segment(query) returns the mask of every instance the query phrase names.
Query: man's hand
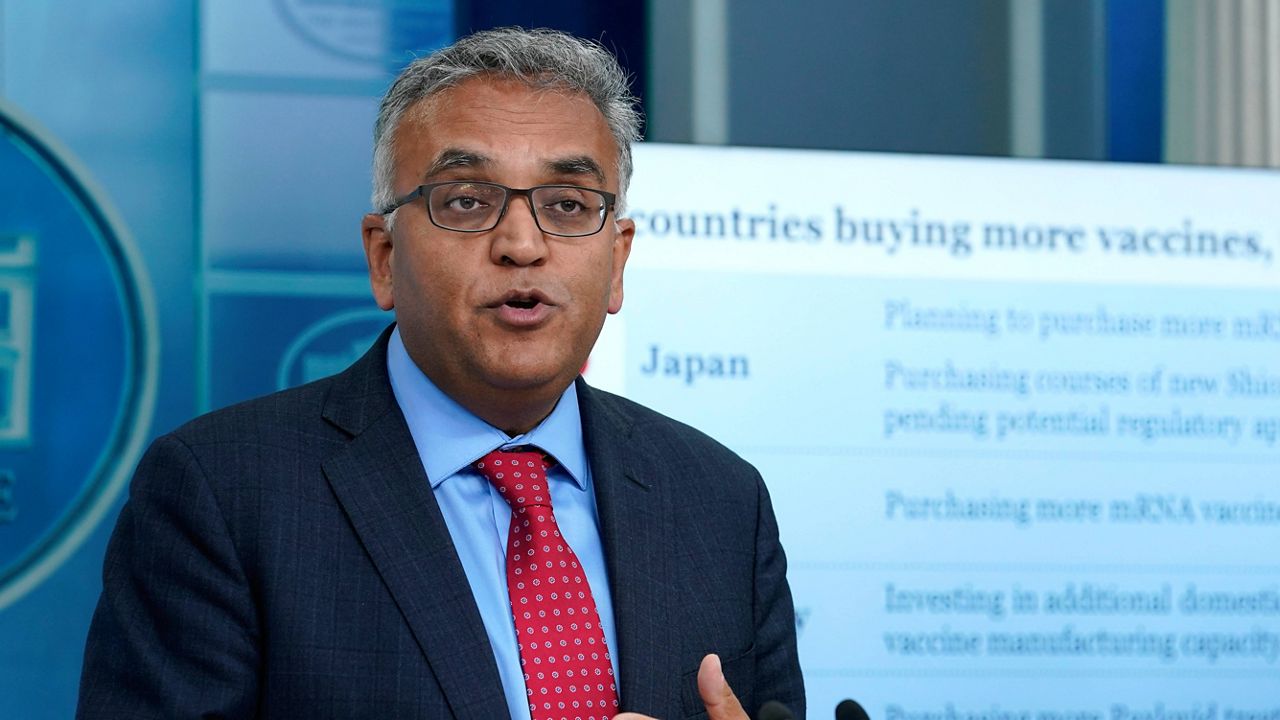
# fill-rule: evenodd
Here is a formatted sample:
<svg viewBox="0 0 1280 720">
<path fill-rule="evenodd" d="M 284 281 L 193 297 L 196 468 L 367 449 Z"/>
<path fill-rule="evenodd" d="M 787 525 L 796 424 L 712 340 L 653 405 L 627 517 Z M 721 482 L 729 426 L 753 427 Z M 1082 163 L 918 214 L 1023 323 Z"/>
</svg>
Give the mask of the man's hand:
<svg viewBox="0 0 1280 720">
<path fill-rule="evenodd" d="M 707 711 L 709 720 L 750 720 L 724 677 L 719 656 L 710 653 L 702 660 L 697 677 L 698 691 Z M 653 718 L 635 713 L 624 713 L 616 716 L 613 720 L 656 720 Z"/>
</svg>

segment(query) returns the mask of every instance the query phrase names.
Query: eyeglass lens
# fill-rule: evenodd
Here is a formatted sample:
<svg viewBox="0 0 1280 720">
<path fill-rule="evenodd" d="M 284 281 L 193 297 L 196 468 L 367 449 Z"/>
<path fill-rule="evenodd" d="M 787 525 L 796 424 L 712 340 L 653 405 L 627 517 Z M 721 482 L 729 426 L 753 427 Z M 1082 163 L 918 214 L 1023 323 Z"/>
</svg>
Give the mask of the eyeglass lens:
<svg viewBox="0 0 1280 720">
<path fill-rule="evenodd" d="M 431 220 L 444 229 L 472 232 L 490 230 L 498 224 L 508 191 L 501 186 L 481 183 L 457 182 L 438 185 L 431 189 L 428 199 Z M 530 206 L 539 226 L 544 232 L 568 236 L 593 235 L 602 228 L 606 209 L 606 200 L 600 193 L 584 188 L 555 186 L 535 187 L 529 194 Z"/>
</svg>

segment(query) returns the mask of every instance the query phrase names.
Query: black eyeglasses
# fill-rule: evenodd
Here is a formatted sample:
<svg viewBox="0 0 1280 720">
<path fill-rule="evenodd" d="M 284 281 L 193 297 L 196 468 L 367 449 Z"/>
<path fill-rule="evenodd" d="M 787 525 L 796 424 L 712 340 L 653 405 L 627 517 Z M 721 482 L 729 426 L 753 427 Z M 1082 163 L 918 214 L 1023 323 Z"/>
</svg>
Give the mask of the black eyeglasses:
<svg viewBox="0 0 1280 720">
<path fill-rule="evenodd" d="M 607 214 L 615 207 L 616 195 L 600 190 L 571 185 L 542 185 L 524 189 L 510 188 L 496 183 L 473 181 L 450 181 L 423 185 L 395 200 L 394 204 L 381 210 L 383 216 L 420 197 L 425 198 L 428 216 L 433 224 L 443 229 L 460 232 L 484 232 L 494 229 L 504 216 L 512 196 L 526 196 L 537 227 L 546 234 L 563 237 L 581 237 L 595 234 L 603 228 Z"/>
</svg>

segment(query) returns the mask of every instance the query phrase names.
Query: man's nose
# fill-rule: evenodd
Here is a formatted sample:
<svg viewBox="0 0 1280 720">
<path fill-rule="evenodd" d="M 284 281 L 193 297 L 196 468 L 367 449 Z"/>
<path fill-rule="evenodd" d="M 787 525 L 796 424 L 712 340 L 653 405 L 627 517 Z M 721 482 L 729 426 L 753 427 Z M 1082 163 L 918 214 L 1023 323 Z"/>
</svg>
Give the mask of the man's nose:
<svg viewBox="0 0 1280 720">
<path fill-rule="evenodd" d="M 520 266 L 537 265 L 545 262 L 548 247 L 545 236 L 535 221 L 531 200 L 526 196 L 512 196 L 505 213 L 492 232 L 491 245 L 491 257 L 496 264 Z"/>
</svg>

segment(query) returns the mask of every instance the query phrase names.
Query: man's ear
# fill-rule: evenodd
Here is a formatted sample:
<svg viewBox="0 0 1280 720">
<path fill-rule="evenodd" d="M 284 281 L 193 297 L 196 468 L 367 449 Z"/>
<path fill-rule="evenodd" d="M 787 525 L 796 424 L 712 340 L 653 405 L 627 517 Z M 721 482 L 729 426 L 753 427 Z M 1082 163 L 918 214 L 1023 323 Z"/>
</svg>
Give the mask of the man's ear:
<svg viewBox="0 0 1280 720">
<path fill-rule="evenodd" d="M 364 216 L 361 225 L 363 243 L 373 295 L 379 307 L 383 310 L 394 309 L 394 299 L 391 267 L 393 258 L 392 230 L 387 225 L 386 216 L 376 213 L 369 213 Z"/>
<path fill-rule="evenodd" d="M 613 249 L 610 299 L 607 312 L 614 314 L 620 311 L 623 303 L 623 277 L 625 265 L 630 253 L 635 230 L 635 224 L 631 219 L 624 218 L 617 220 Z"/>
</svg>

